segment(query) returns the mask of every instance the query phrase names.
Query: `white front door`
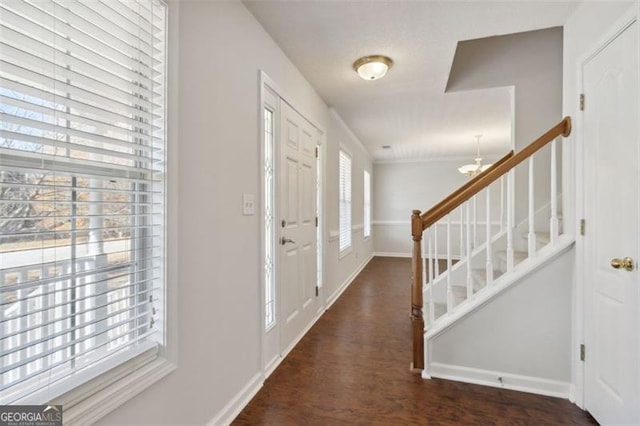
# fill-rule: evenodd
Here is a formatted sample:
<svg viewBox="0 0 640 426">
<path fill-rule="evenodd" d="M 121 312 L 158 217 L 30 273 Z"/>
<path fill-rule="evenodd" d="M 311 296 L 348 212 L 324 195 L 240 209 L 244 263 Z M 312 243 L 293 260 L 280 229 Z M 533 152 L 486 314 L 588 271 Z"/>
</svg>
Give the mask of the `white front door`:
<svg viewBox="0 0 640 426">
<path fill-rule="evenodd" d="M 584 194 L 586 227 L 585 240 L 585 408 L 602 424 L 640 424 L 640 309 L 640 280 L 638 267 L 640 236 L 639 231 L 640 169 L 638 121 L 639 117 L 638 100 L 638 24 L 634 23 L 628 27 L 596 55 L 586 62 L 583 69 L 585 102 L 584 118 L 585 186 Z M 627 270 L 624 261 L 629 258 L 630 263 Z"/>
<path fill-rule="evenodd" d="M 298 113 L 285 102 L 281 102 L 280 162 L 279 179 L 280 185 L 278 197 L 280 207 L 277 225 L 279 230 L 280 266 L 280 329 L 281 352 L 287 352 L 309 325 L 318 311 L 318 299 L 316 291 L 317 280 L 316 221 L 316 129 Z"/>
</svg>

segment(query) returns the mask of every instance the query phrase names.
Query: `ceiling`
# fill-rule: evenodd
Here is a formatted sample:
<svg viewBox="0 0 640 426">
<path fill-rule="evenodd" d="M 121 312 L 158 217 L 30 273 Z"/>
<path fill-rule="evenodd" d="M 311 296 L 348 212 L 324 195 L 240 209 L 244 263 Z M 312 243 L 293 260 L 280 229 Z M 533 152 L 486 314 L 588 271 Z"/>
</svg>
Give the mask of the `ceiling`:
<svg viewBox="0 0 640 426">
<path fill-rule="evenodd" d="M 511 94 L 509 88 L 502 88 L 444 93 L 458 41 L 560 26 L 579 4 L 575 1 L 474 1 L 470 2 L 448 1 L 279 1 L 246 0 L 243 2 L 330 107 L 334 108 L 376 161 L 424 160 L 474 158 L 476 148 L 475 135 L 482 134 L 481 145 L 483 157 L 490 159 L 503 155 L 510 147 Z M 385 78 L 375 81 L 361 80 L 351 67 L 358 57 L 380 53 L 393 59 L 394 65 Z M 383 149 L 382 145 L 390 145 L 391 149 Z"/>
</svg>

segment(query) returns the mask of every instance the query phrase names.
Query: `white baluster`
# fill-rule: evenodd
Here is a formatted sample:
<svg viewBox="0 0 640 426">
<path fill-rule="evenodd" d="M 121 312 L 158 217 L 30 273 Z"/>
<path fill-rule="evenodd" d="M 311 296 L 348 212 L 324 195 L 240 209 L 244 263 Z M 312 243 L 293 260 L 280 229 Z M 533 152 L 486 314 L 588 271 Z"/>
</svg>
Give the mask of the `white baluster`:
<svg viewBox="0 0 640 426">
<path fill-rule="evenodd" d="M 471 206 L 469 202 L 465 202 L 467 220 L 466 225 L 466 245 L 467 275 L 466 279 L 467 291 L 467 299 L 469 299 L 473 294 L 472 264 L 471 259 L 471 223 L 469 219 L 470 217 L 470 210 Z"/>
<path fill-rule="evenodd" d="M 464 234 L 463 230 L 464 226 L 464 210 L 461 205 L 459 208 L 460 210 L 460 214 L 459 235 L 459 246 L 460 244 L 459 251 L 459 257 L 461 261 L 464 257 L 465 246 L 464 245 Z"/>
<path fill-rule="evenodd" d="M 486 190 L 486 278 L 487 286 L 491 286 L 493 279 L 493 273 L 492 250 L 492 244 L 491 215 L 491 207 L 490 190 L 490 186 L 487 186 L 485 190 Z"/>
<path fill-rule="evenodd" d="M 514 195 L 513 191 L 514 185 L 514 172 L 513 169 L 509 172 L 507 179 L 507 248 L 506 252 L 507 264 L 507 272 L 512 272 L 514 267 L 513 233 L 514 215 Z"/>
<path fill-rule="evenodd" d="M 434 267 L 435 275 L 436 279 L 440 275 L 438 257 L 438 223 L 433 224 L 434 232 Z"/>
<path fill-rule="evenodd" d="M 433 294 L 434 270 L 433 268 L 432 255 L 431 227 L 427 229 L 428 249 L 429 268 L 428 272 L 429 276 L 429 291 L 428 295 L 429 299 L 429 319 L 428 319 L 430 326 L 435 320 L 435 312 Z"/>
<path fill-rule="evenodd" d="M 500 232 L 504 231 L 505 221 L 504 215 L 505 213 L 504 200 L 505 202 L 505 193 L 504 195 L 505 185 L 504 183 L 505 179 L 505 175 L 502 175 L 500 179 Z"/>
<path fill-rule="evenodd" d="M 556 139 L 551 142 L 551 195 L 550 205 L 551 209 L 550 226 L 550 241 L 552 245 L 556 243 L 559 232 L 559 224 L 557 210 L 557 170 L 556 147 Z"/>
<path fill-rule="evenodd" d="M 473 244 L 472 248 L 474 249 L 478 246 L 477 241 L 477 198 L 475 194 L 472 198 L 473 204 Z"/>
<path fill-rule="evenodd" d="M 535 256 L 536 246 L 535 226 L 534 225 L 535 216 L 534 195 L 534 160 L 533 156 L 529 158 L 529 183 L 528 187 L 529 189 L 528 222 L 529 226 L 528 239 L 528 258 Z"/>
<path fill-rule="evenodd" d="M 451 250 L 451 213 L 447 217 L 447 312 L 449 313 L 452 311 L 454 303 L 452 286 L 451 281 L 451 269 L 452 265 Z"/>
</svg>

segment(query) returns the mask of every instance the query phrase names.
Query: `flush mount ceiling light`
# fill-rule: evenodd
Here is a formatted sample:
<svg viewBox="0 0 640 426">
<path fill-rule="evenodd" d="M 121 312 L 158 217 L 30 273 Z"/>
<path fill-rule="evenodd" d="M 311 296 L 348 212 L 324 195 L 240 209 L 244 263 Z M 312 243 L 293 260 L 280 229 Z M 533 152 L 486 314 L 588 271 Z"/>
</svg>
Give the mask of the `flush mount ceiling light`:
<svg viewBox="0 0 640 426">
<path fill-rule="evenodd" d="M 483 135 L 476 135 L 477 141 L 477 154 L 475 160 L 475 164 L 470 164 L 464 165 L 458 168 L 459 172 L 467 176 L 471 177 L 475 176 L 489 168 L 491 164 L 486 165 L 482 165 L 482 159 L 480 156 L 480 139 Z"/>
<path fill-rule="evenodd" d="M 353 68 L 363 80 L 376 80 L 382 78 L 393 65 L 393 61 L 389 58 L 381 55 L 373 55 L 371 56 L 367 56 L 360 58 L 353 63 Z"/>
</svg>

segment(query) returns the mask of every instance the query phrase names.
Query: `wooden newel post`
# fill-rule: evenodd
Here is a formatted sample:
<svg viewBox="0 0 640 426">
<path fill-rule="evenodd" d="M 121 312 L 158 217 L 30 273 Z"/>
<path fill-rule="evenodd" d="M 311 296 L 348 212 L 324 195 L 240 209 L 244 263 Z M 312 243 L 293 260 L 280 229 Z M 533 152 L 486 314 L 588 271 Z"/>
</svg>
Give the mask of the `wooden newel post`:
<svg viewBox="0 0 640 426">
<path fill-rule="evenodd" d="M 411 366 L 411 370 L 415 372 L 419 372 L 424 369 L 424 329 L 423 306 L 422 269 L 422 263 L 421 244 L 423 232 L 423 223 L 420 210 L 413 210 L 411 220 L 411 229 L 413 242 L 412 261 L 412 289 L 411 314 L 413 341 L 413 360 Z"/>
</svg>

